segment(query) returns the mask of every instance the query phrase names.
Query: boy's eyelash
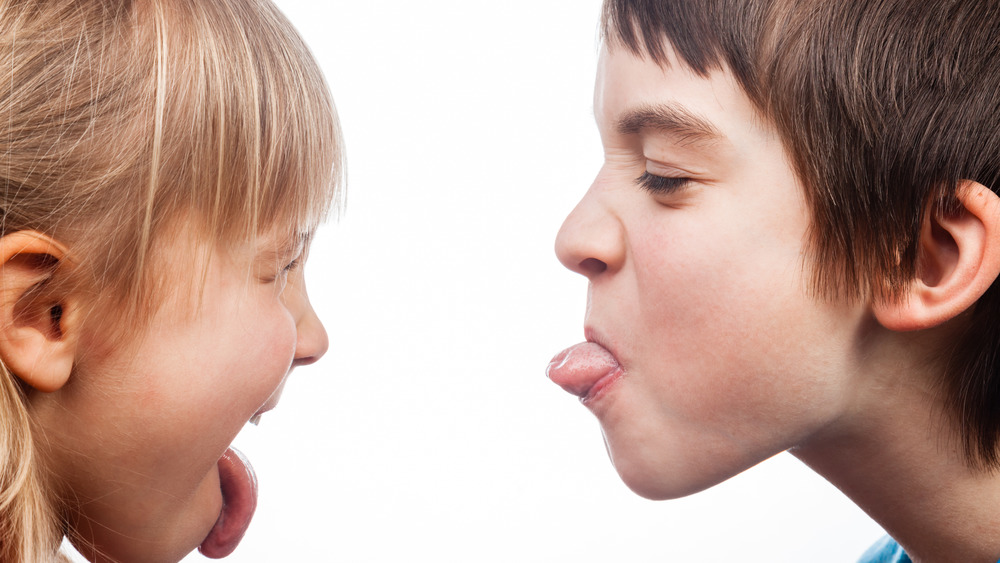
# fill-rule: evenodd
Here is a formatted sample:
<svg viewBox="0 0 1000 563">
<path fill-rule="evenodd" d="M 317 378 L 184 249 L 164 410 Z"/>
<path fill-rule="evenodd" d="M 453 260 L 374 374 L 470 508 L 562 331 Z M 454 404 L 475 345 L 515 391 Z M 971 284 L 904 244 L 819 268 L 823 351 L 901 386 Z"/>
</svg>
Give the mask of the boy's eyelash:
<svg viewBox="0 0 1000 563">
<path fill-rule="evenodd" d="M 646 171 L 639 177 L 635 179 L 636 183 L 644 189 L 654 194 L 662 195 L 669 194 L 676 191 L 681 188 L 689 182 L 691 178 L 681 177 L 673 177 L 657 176 Z"/>
</svg>

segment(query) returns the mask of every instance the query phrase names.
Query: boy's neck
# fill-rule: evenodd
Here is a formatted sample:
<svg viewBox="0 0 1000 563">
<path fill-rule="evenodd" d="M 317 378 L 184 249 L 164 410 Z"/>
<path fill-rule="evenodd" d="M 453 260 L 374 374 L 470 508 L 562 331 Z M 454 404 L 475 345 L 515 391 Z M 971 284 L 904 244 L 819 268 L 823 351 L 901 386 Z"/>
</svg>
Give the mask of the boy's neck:
<svg viewBox="0 0 1000 563">
<path fill-rule="evenodd" d="M 963 443 L 953 422 L 943 411 L 939 396 L 927 382 L 914 377 L 914 371 L 901 369 L 907 362 L 883 362 L 879 373 L 870 373 L 873 384 L 857 399 L 866 403 L 823 432 L 791 452 L 844 492 L 898 541 L 916 563 L 952 561 L 995 563 L 1000 557 L 1000 473 L 970 469 L 965 459 Z"/>
</svg>

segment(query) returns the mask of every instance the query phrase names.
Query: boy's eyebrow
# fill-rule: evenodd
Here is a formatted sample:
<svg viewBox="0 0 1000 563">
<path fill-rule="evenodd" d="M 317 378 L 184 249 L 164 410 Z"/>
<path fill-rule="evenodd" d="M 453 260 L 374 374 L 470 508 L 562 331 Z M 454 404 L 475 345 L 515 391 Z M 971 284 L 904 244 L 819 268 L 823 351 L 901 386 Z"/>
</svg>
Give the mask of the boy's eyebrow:
<svg viewBox="0 0 1000 563">
<path fill-rule="evenodd" d="M 618 120 L 616 129 L 621 134 L 626 135 L 639 133 L 642 129 L 653 129 L 676 136 L 686 144 L 707 145 L 713 144 L 725 138 L 723 134 L 711 123 L 683 106 L 672 104 L 657 104 L 655 105 L 645 105 L 626 110 Z"/>
</svg>

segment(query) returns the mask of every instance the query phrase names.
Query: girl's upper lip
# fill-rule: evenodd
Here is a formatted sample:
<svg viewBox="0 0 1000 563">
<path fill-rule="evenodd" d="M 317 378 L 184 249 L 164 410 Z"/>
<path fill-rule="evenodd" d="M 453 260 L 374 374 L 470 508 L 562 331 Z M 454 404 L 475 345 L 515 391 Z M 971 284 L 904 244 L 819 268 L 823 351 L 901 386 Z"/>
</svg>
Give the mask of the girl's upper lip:
<svg viewBox="0 0 1000 563">
<path fill-rule="evenodd" d="M 278 398 L 269 399 L 255 414 L 254 417 L 259 417 L 263 414 L 275 408 L 278 402 Z"/>
<path fill-rule="evenodd" d="M 275 408 L 279 401 L 283 391 L 284 386 L 287 380 L 287 373 L 286 376 L 268 398 L 265 402 L 251 418 L 251 422 L 258 421 L 263 414 Z"/>
<path fill-rule="evenodd" d="M 263 414 L 275 408 L 280 397 L 280 392 L 275 392 L 268 400 L 248 421 L 257 426 Z"/>
</svg>

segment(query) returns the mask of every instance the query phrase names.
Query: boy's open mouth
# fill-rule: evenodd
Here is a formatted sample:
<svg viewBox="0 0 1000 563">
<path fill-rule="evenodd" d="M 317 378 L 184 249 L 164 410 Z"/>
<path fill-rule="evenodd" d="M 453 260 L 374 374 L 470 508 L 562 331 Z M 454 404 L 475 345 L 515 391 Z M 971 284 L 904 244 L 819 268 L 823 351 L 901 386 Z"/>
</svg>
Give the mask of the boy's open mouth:
<svg viewBox="0 0 1000 563">
<path fill-rule="evenodd" d="M 596 342 L 585 342 L 570 347 L 556 355 L 550 362 L 546 370 L 547 376 L 566 391 L 579 397 L 586 403 L 596 398 L 602 390 L 619 378 L 624 373 L 619 363 L 612 353 Z"/>
<path fill-rule="evenodd" d="M 219 516 L 212 529 L 200 545 L 199 550 L 204 556 L 211 558 L 223 558 L 232 553 L 238 545 L 249 526 L 257 505 L 258 487 L 255 473 L 247 458 L 236 449 L 229 447 L 218 462 L 218 467 L 223 504 Z"/>
</svg>

